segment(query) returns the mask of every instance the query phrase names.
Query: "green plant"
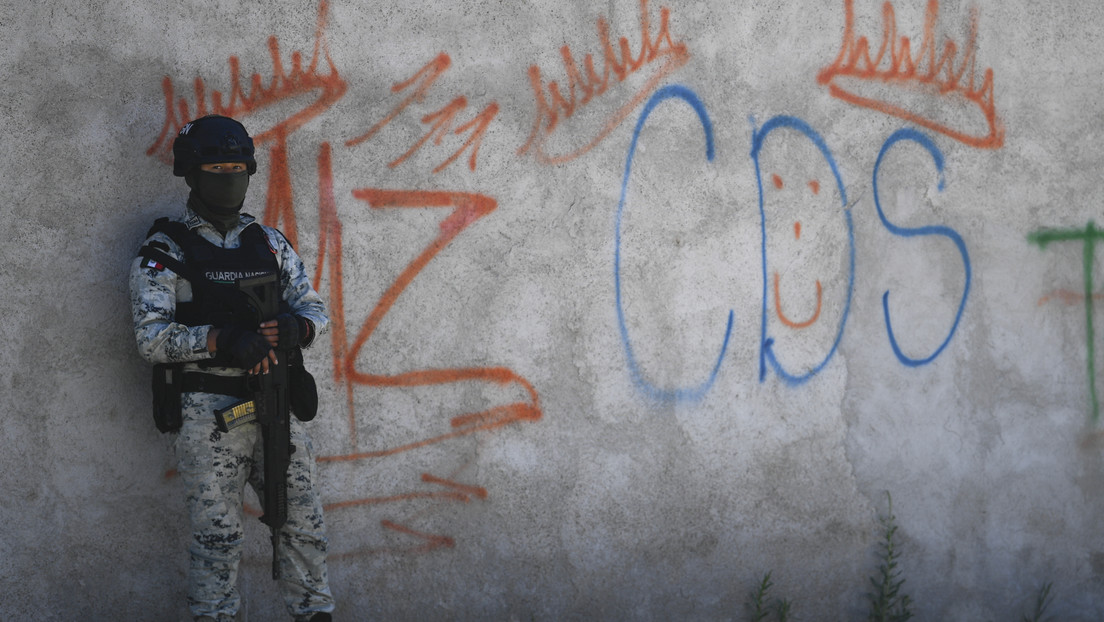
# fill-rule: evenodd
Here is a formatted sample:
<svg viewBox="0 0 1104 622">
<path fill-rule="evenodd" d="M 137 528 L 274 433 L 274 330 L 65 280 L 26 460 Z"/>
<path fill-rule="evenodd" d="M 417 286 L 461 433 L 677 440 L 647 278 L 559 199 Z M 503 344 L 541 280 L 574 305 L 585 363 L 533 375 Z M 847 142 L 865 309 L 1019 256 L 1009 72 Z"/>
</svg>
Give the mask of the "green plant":
<svg viewBox="0 0 1104 622">
<path fill-rule="evenodd" d="M 751 601 L 748 606 L 751 611 L 751 618 L 752 622 L 760 622 L 766 618 L 768 614 L 768 608 L 767 603 L 769 599 L 769 594 L 770 588 L 774 585 L 771 581 L 771 572 L 767 572 L 764 576 L 758 587 L 751 595 Z"/>
<path fill-rule="evenodd" d="M 876 576 L 869 577 L 875 591 L 868 594 L 871 604 L 868 622 L 905 622 L 914 616 L 911 610 L 911 598 L 900 591 L 905 581 L 898 566 L 899 553 L 897 549 L 896 533 L 898 529 L 892 509 L 892 497 L 886 492 L 889 504 L 888 515 L 878 519 L 883 529 L 880 548 L 880 562 Z"/>
<path fill-rule="evenodd" d="M 867 621 L 872 622 L 905 622 L 913 617 L 911 597 L 901 592 L 905 581 L 899 566 L 900 553 L 898 549 L 896 518 L 893 512 L 891 495 L 887 491 L 888 510 L 887 515 L 878 517 L 883 533 L 878 553 L 879 564 L 876 574 L 868 578 L 875 591 L 866 593 L 871 606 Z M 784 599 L 771 599 L 770 592 L 773 587 L 772 572 L 766 572 L 744 606 L 751 612 L 751 622 L 765 622 L 773 613 L 778 622 L 788 622 L 792 602 Z M 1021 622 L 1045 622 L 1044 614 L 1053 601 L 1052 582 L 1047 582 L 1041 586 L 1037 593 L 1034 609 L 1030 616 L 1024 616 Z"/>
<path fill-rule="evenodd" d="M 790 601 L 783 599 L 779 599 L 776 603 L 776 611 L 779 622 L 786 622 L 789 618 L 790 607 L 791 605 Z"/>
<path fill-rule="evenodd" d="M 766 620 L 773 609 L 779 622 L 785 622 L 789 619 L 791 603 L 784 599 L 776 599 L 772 604 L 769 593 L 773 585 L 770 571 L 763 578 L 755 591 L 751 594 L 750 601 L 747 605 L 751 612 L 751 622 L 759 622 Z"/>
<path fill-rule="evenodd" d="M 1023 616 L 1023 622 L 1042 622 L 1045 611 L 1052 601 L 1051 589 L 1053 585 L 1048 581 L 1040 589 L 1037 595 L 1035 607 L 1031 617 Z"/>
<path fill-rule="evenodd" d="M 778 599 L 771 603 L 771 588 L 775 586 L 771 581 L 771 573 L 767 572 L 758 586 L 751 595 L 751 602 L 747 603 L 747 607 L 752 613 L 752 622 L 762 622 L 773 610 L 779 622 L 786 622 L 789 618 L 789 600 Z"/>
</svg>

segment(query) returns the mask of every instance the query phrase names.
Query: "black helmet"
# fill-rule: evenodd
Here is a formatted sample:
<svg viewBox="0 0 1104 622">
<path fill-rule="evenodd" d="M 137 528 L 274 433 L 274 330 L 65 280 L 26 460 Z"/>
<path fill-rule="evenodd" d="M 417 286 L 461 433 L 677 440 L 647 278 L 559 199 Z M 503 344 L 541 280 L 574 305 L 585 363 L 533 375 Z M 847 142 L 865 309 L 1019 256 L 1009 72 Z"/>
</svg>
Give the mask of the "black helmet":
<svg viewBox="0 0 1104 622">
<path fill-rule="evenodd" d="M 257 166 L 254 156 L 253 141 L 243 125 L 232 118 L 216 115 L 208 115 L 195 120 L 183 126 L 173 143 L 173 174 L 182 178 L 202 164 L 225 162 L 241 162 L 247 165 L 248 174 L 255 174 Z"/>
</svg>

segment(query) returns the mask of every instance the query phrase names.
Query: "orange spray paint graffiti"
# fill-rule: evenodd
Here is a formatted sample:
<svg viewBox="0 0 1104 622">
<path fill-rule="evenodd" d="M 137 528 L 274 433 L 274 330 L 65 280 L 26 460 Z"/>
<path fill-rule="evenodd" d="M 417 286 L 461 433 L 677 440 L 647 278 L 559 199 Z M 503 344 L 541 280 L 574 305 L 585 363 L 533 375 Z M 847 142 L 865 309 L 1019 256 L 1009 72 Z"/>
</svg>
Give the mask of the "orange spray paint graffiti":
<svg viewBox="0 0 1104 622">
<path fill-rule="evenodd" d="M 259 144 L 270 143 L 270 174 L 264 221 L 273 226 L 281 226 L 292 244 L 297 246 L 298 238 L 287 153 L 287 138 L 307 122 L 331 108 L 346 92 L 347 84 L 338 72 L 330 56 L 325 34 L 328 0 L 322 0 L 319 6 L 314 47 L 309 65 L 304 68 L 300 51 L 292 52 L 290 73 L 285 70 L 277 39 L 270 36 L 268 43 L 272 64 L 272 75 L 267 87 L 259 73 L 252 74 L 248 94 L 242 84 L 239 58 L 230 56 L 231 90 L 225 102 L 222 92 L 211 91 L 209 106 L 206 84 L 200 77 L 194 81 L 194 107 L 190 107 L 185 97 L 177 98 L 171 78 L 166 76 L 162 83 L 166 111 L 164 125 L 156 141 L 147 151 L 147 155 L 156 155 L 167 163 L 171 162 L 172 140 L 184 124 L 193 119 L 208 114 L 217 114 L 242 119 L 257 111 L 302 95 L 317 94 L 317 99 L 267 129 L 253 132 L 254 141 Z"/>
<path fill-rule="evenodd" d="M 398 273 L 357 328 L 347 319 L 342 222 L 338 215 L 333 146 L 329 140 L 317 145 L 318 229 L 313 285 L 329 299 L 333 378 L 345 398 L 344 447 L 317 458 L 323 468 L 339 469 L 395 460 L 398 455 L 517 423 L 538 421 L 543 416 L 537 391 L 525 377 L 505 366 L 457 366 L 382 373 L 365 368 L 373 337 L 402 294 L 415 286 L 416 277 L 466 229 L 499 208 L 496 199 L 478 192 L 362 187 L 351 192 L 351 198 L 372 211 L 446 209 L 436 236 Z M 516 155 L 532 153 L 540 164 L 553 164 L 579 157 L 603 140 L 673 72 L 690 58 L 685 44 L 672 38 L 669 27 L 670 11 L 661 6 L 657 27 L 650 16 L 646 0 L 640 0 L 640 48 L 634 53 L 625 36 L 614 43 L 605 18 L 596 21 L 601 58 L 599 66 L 588 53 L 580 66 L 567 45 L 561 48 L 567 83 L 545 82 L 537 65 L 527 72 L 537 107 L 531 133 Z M 243 77 L 239 57 L 229 56 L 230 86 L 228 93 L 208 89 L 206 81 L 196 77 L 191 98 L 179 96 L 171 76 L 162 80 L 165 121 L 148 154 L 170 164 L 173 137 L 189 120 L 210 113 L 244 119 L 278 104 L 300 106 L 263 129 L 252 128 L 256 144 L 267 144 L 269 180 L 262 221 L 281 228 L 295 247 L 300 244 L 288 150 L 290 137 L 307 122 L 331 110 L 349 88 L 330 56 L 326 35 L 328 0 L 320 0 L 313 50 L 307 62 L 298 50 L 286 65 L 276 36 L 267 39 L 272 75 Z M 356 417 L 358 389 L 410 389 L 473 384 L 507 389 L 511 397 L 501 398 L 488 407 L 464 408 L 417 429 L 411 438 L 366 448 Z M 461 118 L 470 101 L 456 93 L 437 108 L 418 117 L 426 132 L 388 163 L 389 171 L 411 163 L 415 154 L 431 145 L 454 150 L 431 169 L 435 175 L 467 155 L 467 169 L 474 174 L 484 137 L 500 111 L 494 100 L 469 119 Z M 326 501 L 328 511 L 348 511 L 357 508 L 391 508 L 412 502 L 453 504 L 488 499 L 488 489 L 462 480 L 467 463 L 443 476 L 411 468 L 412 486 L 399 490 L 359 492 Z M 424 102 L 453 62 L 448 53 L 441 52 L 407 78 L 392 85 L 391 92 L 400 98 L 390 111 L 361 134 L 340 144 L 350 149 L 377 136 L 401 114 Z M 547 140 L 569 119 L 602 97 L 611 98 L 614 87 L 637 76 L 644 76 L 624 102 L 616 105 L 596 133 L 565 153 L 552 155 Z M 427 552 L 454 546 L 454 538 L 411 525 L 412 517 L 397 518 L 391 513 L 379 522 L 382 531 L 407 538 L 407 545 L 365 548 L 348 554 Z"/>
<path fill-rule="evenodd" d="M 451 64 L 451 60 L 448 54 L 442 52 L 418 71 L 408 80 L 393 85 L 391 89 L 395 93 L 404 91 L 412 85 L 416 84 L 415 88 L 383 119 L 375 124 L 365 133 L 353 139 L 346 141 L 346 146 L 354 146 L 371 138 L 380 130 L 392 121 L 405 109 L 414 102 L 424 100 L 427 91 L 448 68 Z"/>
<path fill-rule="evenodd" d="M 540 163 L 557 164 L 572 160 L 586 153 L 603 140 L 628 117 L 630 113 L 647 99 L 663 79 L 688 61 L 689 55 L 686 44 L 672 40 L 669 30 L 669 9 L 661 6 L 659 30 L 653 34 L 646 0 L 641 0 L 640 30 L 641 46 L 638 55 L 634 57 L 627 38 L 621 37 L 616 51 L 611 43 L 608 23 L 601 16 L 597 22 L 599 40 L 602 50 L 601 76 L 595 69 L 593 55 L 586 54 L 581 70 L 568 45 L 561 48 L 564 68 L 567 75 L 566 97 L 557 81 L 545 82 L 539 67 L 533 64 L 528 71 L 535 101 L 536 113 L 531 132 L 526 142 L 518 151 L 519 156 L 532 151 Z M 545 150 L 545 142 L 557 128 L 562 118 L 570 118 L 580 109 L 606 93 L 611 84 L 611 77 L 621 83 L 650 65 L 662 61 L 634 95 L 610 115 L 597 134 L 573 150 L 559 155 L 550 155 Z"/>
<path fill-rule="evenodd" d="M 814 325 L 821 315 L 823 303 L 823 286 L 819 279 L 815 279 L 815 309 L 809 318 L 805 320 L 793 320 L 783 310 L 780 282 L 781 276 L 777 270 L 773 274 L 773 296 L 775 313 L 783 325 L 792 329 L 801 329 L 808 328 Z M 773 187 L 777 190 L 782 190 L 785 186 L 782 176 L 776 173 L 772 173 L 771 180 Z M 814 179 L 807 182 L 807 186 L 813 195 L 819 195 L 820 187 L 819 180 Z M 801 220 L 796 220 L 793 225 L 794 236 L 795 240 L 801 240 L 802 227 Z"/>
<path fill-rule="evenodd" d="M 1084 293 L 1061 288 L 1052 291 L 1039 299 L 1037 305 L 1042 306 L 1054 300 L 1062 303 L 1067 306 L 1071 306 L 1077 304 L 1083 304 L 1086 298 Z M 1104 301 L 1104 292 L 1093 292 L 1092 299 L 1096 301 Z"/>
<path fill-rule="evenodd" d="M 346 387 L 348 430 L 351 448 L 359 446 L 352 391 L 355 385 L 390 387 L 406 387 L 476 381 L 502 385 L 514 383 L 523 387 L 530 400 L 474 413 L 466 413 L 452 418 L 450 431 L 403 446 L 366 452 L 356 451 L 341 455 L 321 458 L 321 462 L 378 458 L 479 431 L 492 429 L 517 421 L 536 420 L 541 417 L 537 392 L 527 380 L 506 368 L 427 369 L 392 375 L 368 373 L 356 369 L 357 357 L 383 319 L 420 271 L 464 229 L 496 208 L 498 204 L 488 196 L 458 192 L 390 190 L 369 188 L 354 190 L 353 197 L 366 202 L 374 209 L 403 208 L 452 208 L 451 212 L 439 225 L 440 233 L 399 275 L 382 296 L 368 316 L 350 346 L 345 312 L 341 223 L 337 216 L 330 144 L 323 143 L 318 158 L 319 184 L 319 242 L 314 285 L 320 287 L 324 266 L 329 265 L 334 380 Z"/>
<path fill-rule="evenodd" d="M 365 133 L 346 142 L 346 146 L 354 146 L 372 138 L 413 102 L 423 100 L 430 86 L 447 70 L 451 63 L 449 55 L 442 52 L 409 79 L 392 85 L 392 92 L 397 93 L 416 85 L 407 97 L 400 102 L 385 118 L 374 125 Z M 453 121 L 457 114 L 468 106 L 465 96 L 457 96 L 442 108 L 422 117 L 421 123 L 431 125 L 431 129 L 406 152 L 387 164 L 391 168 L 395 168 L 414 154 L 432 137 L 435 145 L 441 145 L 445 137 L 449 135 Z M 470 148 L 469 169 L 475 172 L 478 151 L 487 128 L 498 113 L 499 107 L 497 102 L 492 102 L 475 117 L 452 132 L 456 135 L 472 132 L 467 141 L 446 160 L 433 169 L 433 173 L 439 173 L 459 158 L 464 151 Z"/>
<path fill-rule="evenodd" d="M 466 228 L 498 207 L 496 200 L 478 193 L 364 188 L 353 192 L 353 198 L 367 203 L 372 210 L 448 208 L 438 236 L 395 278 L 352 339 L 346 313 L 343 236 L 335 196 L 332 145 L 325 141 L 318 147 L 318 244 L 313 283 L 319 291 L 325 274 L 331 319 L 331 337 L 334 380 L 345 390 L 347 412 L 347 449 L 317 458 L 320 465 L 354 464 L 383 458 L 519 422 L 540 420 L 542 414 L 536 389 L 525 378 L 506 367 L 475 367 L 419 369 L 396 374 L 376 374 L 357 367 L 357 358 L 384 317 L 422 269 Z M 288 164 L 288 138 L 306 122 L 328 110 L 346 93 L 347 85 L 331 59 L 325 37 L 327 1 L 320 2 L 314 50 L 306 67 L 299 52 L 292 53 L 290 70 L 285 69 L 276 37 L 268 38 L 273 74 L 267 79 L 253 73 L 248 91 L 243 85 L 238 57 L 230 57 L 231 88 L 228 96 L 207 89 L 204 79 L 194 80 L 194 100 L 178 97 L 171 77 L 162 79 L 166 118 L 160 133 L 147 153 L 169 163 L 173 136 L 191 119 L 211 112 L 242 119 L 257 111 L 314 93 L 311 102 L 253 135 L 258 144 L 269 143 L 269 178 L 263 222 L 283 229 L 294 246 L 299 246 L 291 173 Z M 525 398 L 515 402 L 451 416 L 443 425 L 419 431 L 423 438 L 366 451 L 359 446 L 354 387 L 396 387 L 441 386 L 459 383 L 479 383 L 518 387 Z M 418 483 L 417 489 L 326 501 L 326 509 L 334 511 L 369 506 L 386 506 L 420 500 L 461 503 L 489 497 L 486 488 L 460 481 L 462 467 L 444 477 L 416 471 L 412 474 Z M 427 552 L 453 546 L 453 537 L 429 533 L 406 524 L 407 520 L 390 516 L 380 521 L 381 530 L 414 539 L 413 545 L 365 549 L 361 553 Z M 409 81 L 395 86 L 396 93 L 413 86 L 406 100 L 362 137 L 348 142 L 349 147 L 372 136 L 412 102 L 423 98 L 426 90 L 449 65 L 448 54 L 441 54 Z M 480 115 L 456 129 L 454 134 L 472 133 L 467 142 L 433 172 L 439 172 L 470 149 L 469 168 L 474 172 L 480 139 L 499 108 L 492 102 Z M 437 145 L 467 101 L 458 97 L 442 110 L 422 118 L 433 127 L 428 134 L 403 156 L 391 164 L 393 169 L 432 137 Z"/>
<path fill-rule="evenodd" d="M 371 209 L 400 209 L 450 208 L 450 212 L 439 226 L 439 233 L 430 244 L 407 265 L 379 299 L 350 344 L 346 319 L 343 280 L 343 250 L 341 224 L 337 216 L 330 144 L 324 142 L 318 156 L 319 188 L 319 242 L 314 285 L 319 288 L 325 265 L 329 267 L 334 377 L 346 390 L 349 442 L 351 450 L 342 454 L 319 456 L 318 463 L 346 463 L 385 458 L 482 431 L 490 431 L 513 423 L 539 420 L 542 415 L 536 390 L 524 377 L 504 367 L 482 367 L 414 370 L 396 374 L 371 373 L 358 369 L 356 362 L 359 354 L 402 293 L 409 288 L 415 277 L 463 230 L 496 208 L 498 203 L 485 195 L 461 192 L 398 190 L 367 188 L 352 191 L 353 197 L 367 203 Z M 387 387 L 407 387 L 444 385 L 472 382 L 521 386 L 529 400 L 452 416 L 447 427 L 430 430 L 425 437 L 396 446 L 369 450 L 360 449 L 354 397 L 354 386 Z M 447 487 L 445 491 L 415 491 L 382 496 L 349 499 L 327 505 L 329 510 L 423 499 L 465 503 L 474 498 L 483 499 L 488 496 L 485 489 L 422 473 L 421 482 Z M 389 519 L 380 523 L 385 529 L 417 538 L 420 544 L 402 549 L 407 552 L 427 552 L 452 545 L 452 538 L 438 534 L 427 534 Z M 367 551 L 373 553 L 398 551 L 394 548 Z"/>
<path fill-rule="evenodd" d="M 994 96 L 994 76 L 991 68 L 985 69 L 980 85 L 976 83 L 977 13 L 972 14 L 969 37 L 960 60 L 957 44 L 948 38 L 939 51 L 935 30 L 938 20 L 939 0 L 928 0 L 921 43 L 915 55 L 911 51 L 911 42 L 908 36 L 897 37 L 897 25 L 893 3 L 886 1 L 883 5 L 884 28 L 878 51 L 871 57 L 870 44 L 866 37 L 856 37 L 854 22 L 854 0 L 845 0 L 845 27 L 840 51 L 834 63 L 820 72 L 818 82 L 829 87 L 831 95 L 846 102 L 890 114 L 946 135 L 970 146 L 991 149 L 1001 148 L 1004 141 L 1004 128 L 997 114 Z M 861 87 L 863 83 L 884 85 L 896 89 L 919 88 L 930 98 L 970 103 L 982 112 L 987 126 L 987 133 L 968 132 L 950 121 L 942 121 L 926 116 L 925 111 L 931 106 L 894 103 L 881 94 L 862 94 Z"/>
<path fill-rule="evenodd" d="M 775 309 L 777 315 L 782 323 L 788 327 L 798 329 L 809 327 L 813 325 L 819 317 L 822 309 L 823 293 L 822 285 L 819 279 L 815 280 L 816 300 L 816 305 L 815 310 L 809 319 L 802 321 L 792 320 L 783 312 L 781 300 L 780 287 L 780 275 L 776 270 L 773 275 L 773 286 Z"/>
<path fill-rule="evenodd" d="M 421 270 L 465 228 L 495 209 L 497 203 L 487 196 L 465 193 L 429 191 L 397 191 L 367 188 L 353 191 L 354 197 L 368 202 L 373 209 L 445 207 L 453 210 L 440 225 L 440 233 L 401 273 L 382 296 L 360 329 L 343 362 L 342 377 L 350 386 L 355 384 L 389 387 L 410 387 L 476 381 L 501 385 L 516 383 L 524 388 L 531 400 L 457 416 L 451 419 L 451 431 L 403 446 L 367 452 L 356 452 L 327 458 L 323 460 L 352 460 L 387 456 L 477 431 L 494 429 L 513 422 L 539 419 L 541 415 L 537 393 L 527 380 L 506 368 L 425 369 L 391 375 L 363 372 L 356 369 L 356 358 L 384 317 Z M 356 446 L 355 423 L 350 419 L 352 444 Z"/>
</svg>

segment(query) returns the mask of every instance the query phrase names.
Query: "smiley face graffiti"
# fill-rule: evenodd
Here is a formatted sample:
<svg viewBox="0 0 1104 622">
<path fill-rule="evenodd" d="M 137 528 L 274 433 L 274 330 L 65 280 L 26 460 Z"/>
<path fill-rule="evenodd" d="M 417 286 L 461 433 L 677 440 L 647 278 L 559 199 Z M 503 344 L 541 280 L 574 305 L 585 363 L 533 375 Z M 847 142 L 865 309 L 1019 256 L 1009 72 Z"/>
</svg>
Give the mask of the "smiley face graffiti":
<svg viewBox="0 0 1104 622">
<path fill-rule="evenodd" d="M 852 219 L 844 187 L 835 161 L 820 135 L 802 120 L 780 115 L 773 118 L 754 132 L 751 152 L 757 179 L 761 223 L 763 295 L 760 352 L 760 381 L 765 378 L 768 367 L 790 385 L 802 384 L 820 371 L 834 355 L 842 338 L 851 304 L 855 269 L 855 248 Z M 828 273 L 809 278 L 809 269 Z M 793 308 L 806 308 L 807 312 L 799 315 Z M 781 231 L 775 226 L 777 222 L 787 223 Z M 792 223 L 792 236 L 786 233 Z M 774 314 L 768 313 L 772 302 Z"/>
<path fill-rule="evenodd" d="M 791 319 L 783 312 L 780 290 L 780 274 L 776 269 L 773 273 L 773 284 L 775 312 L 778 318 L 785 326 L 796 329 L 803 329 L 812 326 L 819 317 L 822 309 L 823 297 L 822 283 L 818 278 L 815 282 L 816 296 L 815 309 L 810 317 L 805 321 Z M 777 174 L 772 174 L 772 185 L 778 190 L 783 190 L 785 185 L 781 176 Z M 794 240 L 800 242 L 802 229 L 800 219 L 793 222 Z M 808 182 L 807 186 L 813 195 L 819 195 L 819 181 L 814 179 Z"/>
</svg>

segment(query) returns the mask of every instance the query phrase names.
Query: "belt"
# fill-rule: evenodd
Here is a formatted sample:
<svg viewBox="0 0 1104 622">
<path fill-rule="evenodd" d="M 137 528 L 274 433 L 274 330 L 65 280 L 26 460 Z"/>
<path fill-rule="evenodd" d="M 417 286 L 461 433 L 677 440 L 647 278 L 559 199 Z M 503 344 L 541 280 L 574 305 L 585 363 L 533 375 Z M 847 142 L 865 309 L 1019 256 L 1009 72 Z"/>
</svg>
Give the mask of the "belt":
<svg viewBox="0 0 1104 622">
<path fill-rule="evenodd" d="M 252 397 L 252 392 L 249 388 L 247 376 L 225 376 L 196 372 L 190 372 L 183 375 L 181 392 L 201 392 L 243 398 Z"/>
</svg>

